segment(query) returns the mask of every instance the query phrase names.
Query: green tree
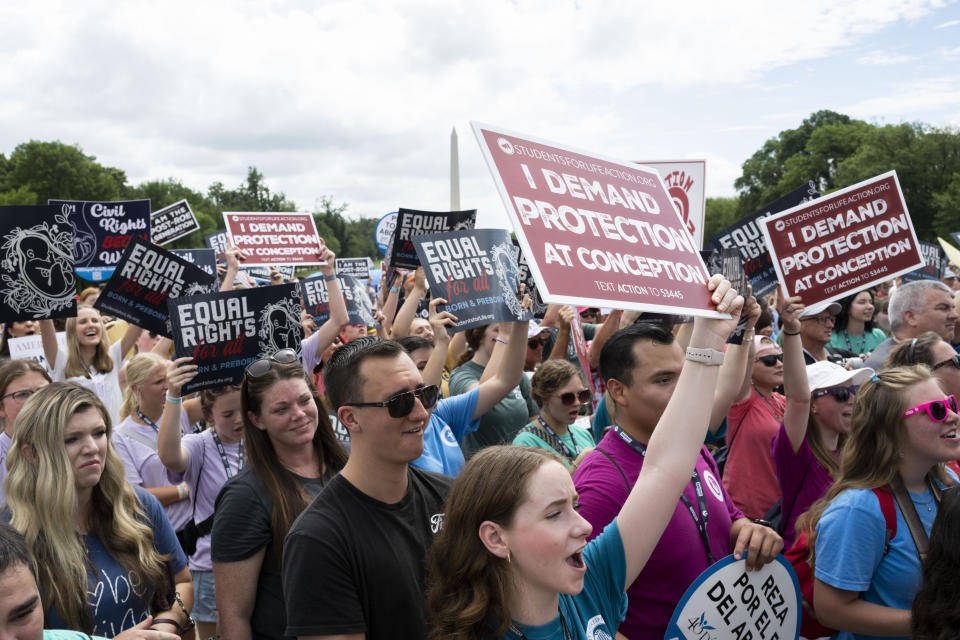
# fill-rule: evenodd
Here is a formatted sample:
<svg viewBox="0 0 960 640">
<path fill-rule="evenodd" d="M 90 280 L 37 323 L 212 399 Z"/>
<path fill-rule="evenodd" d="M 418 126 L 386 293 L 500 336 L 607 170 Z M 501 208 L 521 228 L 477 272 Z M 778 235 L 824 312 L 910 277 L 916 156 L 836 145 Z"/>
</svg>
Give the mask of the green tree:
<svg viewBox="0 0 960 640">
<path fill-rule="evenodd" d="M 172 177 L 164 180 L 148 181 L 127 189 L 125 197 L 133 199 L 150 198 L 152 211 L 156 211 L 181 200 L 186 200 L 194 213 L 200 226 L 200 230 L 170 243 L 164 248 L 194 248 L 203 246 L 203 236 L 224 227 L 221 211 L 211 200 L 203 194 L 183 185 L 181 181 Z"/>
<path fill-rule="evenodd" d="M 741 217 L 738 213 L 738 198 L 707 198 L 705 203 L 704 244 L 705 247 L 709 246 L 709 242 L 713 235 L 725 228 L 731 225 Z"/>
<path fill-rule="evenodd" d="M 288 200 L 283 192 L 273 194 L 264 181 L 264 175 L 251 165 L 248 169 L 247 182 L 232 190 L 227 190 L 221 182 L 214 182 L 208 190 L 209 199 L 222 211 L 254 211 L 259 212 L 282 211 L 295 211 L 296 207 L 294 202 Z"/>
<path fill-rule="evenodd" d="M 934 219 L 934 228 L 937 235 L 946 238 L 950 233 L 960 231 L 960 173 L 956 173 L 943 190 L 932 195 L 932 203 L 936 212 Z"/>
<path fill-rule="evenodd" d="M 24 186 L 19 186 L 21 187 L 0 193 L 0 205 L 34 205 L 39 204 L 39 199 L 36 193 L 30 191 L 28 187 Z"/>
<path fill-rule="evenodd" d="M 59 198 L 83 200 L 116 200 L 122 197 L 126 181 L 125 173 L 121 170 L 99 164 L 94 156 L 85 155 L 79 147 L 65 144 L 58 141 L 46 142 L 32 140 L 16 147 L 6 163 L 1 191 L 8 192 L 24 188 L 35 194 L 39 203 L 46 203 L 49 198 Z"/>
</svg>

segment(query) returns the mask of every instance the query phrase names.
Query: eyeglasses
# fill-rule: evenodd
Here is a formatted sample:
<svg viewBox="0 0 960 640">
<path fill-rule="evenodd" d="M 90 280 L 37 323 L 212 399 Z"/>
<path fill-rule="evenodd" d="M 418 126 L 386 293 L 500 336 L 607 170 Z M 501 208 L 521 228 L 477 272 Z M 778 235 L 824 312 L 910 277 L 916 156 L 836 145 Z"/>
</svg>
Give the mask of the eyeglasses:
<svg viewBox="0 0 960 640">
<path fill-rule="evenodd" d="M 244 371 L 245 375 L 251 378 L 258 378 L 268 373 L 271 367 L 271 362 L 275 362 L 279 364 L 291 364 L 300 360 L 295 350 L 291 349 L 282 349 L 269 356 L 256 360 L 248 365 Z"/>
<path fill-rule="evenodd" d="M 905 418 L 925 410 L 930 419 L 939 422 L 944 421 L 948 414 L 947 407 L 953 412 L 957 414 L 958 410 L 957 400 L 952 394 L 940 400 L 937 400 L 918 405 L 906 411 L 902 416 Z"/>
<path fill-rule="evenodd" d="M 546 344 L 546 340 L 538 339 L 537 338 L 528 340 L 528 348 L 532 349 L 536 349 L 541 348 Z"/>
<path fill-rule="evenodd" d="M 812 394 L 813 400 L 824 396 L 828 394 L 832 395 L 838 403 L 846 403 L 851 397 L 856 395 L 858 388 L 857 386 L 846 386 L 842 387 L 833 387 L 825 389 L 821 389 L 816 391 Z"/>
<path fill-rule="evenodd" d="M 826 326 L 828 322 L 835 324 L 836 320 L 835 316 L 831 315 L 824 316 L 817 316 L 801 318 L 801 321 L 816 321 L 821 325 Z"/>
<path fill-rule="evenodd" d="M 563 393 L 558 396 L 563 405 L 573 405 L 576 401 L 580 404 L 585 404 L 591 400 L 592 394 L 589 389 L 583 389 L 578 392 L 569 392 Z"/>
<path fill-rule="evenodd" d="M 420 386 L 412 391 L 403 392 L 393 395 L 384 402 L 352 403 L 345 403 L 344 406 L 363 407 L 386 407 L 390 416 L 394 418 L 402 418 L 408 416 L 414 407 L 415 399 L 419 398 L 424 409 L 430 410 L 438 401 L 440 389 L 437 385 Z"/>
<path fill-rule="evenodd" d="M 781 362 L 783 361 L 783 353 L 777 354 L 757 357 L 755 361 L 763 364 L 768 367 L 774 367 L 778 361 Z"/>
<path fill-rule="evenodd" d="M 955 368 L 960 369 L 960 354 L 952 356 L 951 358 L 936 364 L 932 366 L 932 370 L 936 370 L 946 366 L 951 365 Z"/>
<path fill-rule="evenodd" d="M 24 402 L 33 394 L 38 391 L 43 387 L 36 387 L 38 388 L 17 391 L 0 396 L 0 403 L 7 398 L 12 398 L 18 402 Z"/>
</svg>

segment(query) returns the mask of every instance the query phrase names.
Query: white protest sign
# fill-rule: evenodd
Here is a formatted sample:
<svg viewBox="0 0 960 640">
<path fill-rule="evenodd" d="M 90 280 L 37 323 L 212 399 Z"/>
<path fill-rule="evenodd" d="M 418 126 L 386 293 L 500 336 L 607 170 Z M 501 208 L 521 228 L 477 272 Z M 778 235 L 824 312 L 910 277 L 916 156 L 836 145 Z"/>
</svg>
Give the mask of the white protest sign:
<svg viewBox="0 0 960 640">
<path fill-rule="evenodd" d="M 703 245 L 703 232 L 705 217 L 705 180 L 706 160 L 683 160 L 681 161 L 639 161 L 635 163 L 656 169 L 662 178 L 674 205 L 699 249 Z"/>
<path fill-rule="evenodd" d="M 756 571 L 746 571 L 745 559 L 737 560 L 731 555 L 720 560 L 701 574 L 687 590 L 674 611 L 665 636 L 665 640 L 798 640 L 801 620 L 801 594 L 797 578 L 790 564 L 782 554 Z"/>
<path fill-rule="evenodd" d="M 32 360 L 44 366 L 48 371 L 52 371 L 52 367 L 46 360 L 43 349 L 41 335 L 37 334 L 20 337 L 12 337 L 8 339 L 10 358 L 16 360 Z M 67 351 L 65 332 L 56 332 L 59 351 L 63 353 Z"/>
</svg>

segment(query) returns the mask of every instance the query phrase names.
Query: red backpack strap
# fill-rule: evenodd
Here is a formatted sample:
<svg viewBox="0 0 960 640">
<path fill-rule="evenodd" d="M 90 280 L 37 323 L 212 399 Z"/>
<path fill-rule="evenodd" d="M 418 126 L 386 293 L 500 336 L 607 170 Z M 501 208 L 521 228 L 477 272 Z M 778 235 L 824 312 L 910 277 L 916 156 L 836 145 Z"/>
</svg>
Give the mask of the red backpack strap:
<svg viewBox="0 0 960 640">
<path fill-rule="evenodd" d="M 893 495 L 889 488 L 885 486 L 873 489 L 873 491 L 878 499 L 885 523 L 886 533 L 884 544 L 884 555 L 888 552 L 892 539 L 896 536 L 897 530 L 897 523 L 895 503 Z"/>
</svg>

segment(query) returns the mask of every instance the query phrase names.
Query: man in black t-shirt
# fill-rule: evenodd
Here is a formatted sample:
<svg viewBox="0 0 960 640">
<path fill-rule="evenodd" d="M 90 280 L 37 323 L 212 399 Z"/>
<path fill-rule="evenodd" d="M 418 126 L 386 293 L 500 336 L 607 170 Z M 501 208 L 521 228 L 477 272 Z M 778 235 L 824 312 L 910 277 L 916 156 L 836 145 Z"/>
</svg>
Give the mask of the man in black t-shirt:
<svg viewBox="0 0 960 640">
<path fill-rule="evenodd" d="M 442 527 L 443 505 L 453 479 L 408 466 L 421 455 L 429 415 L 439 395 L 435 387 L 423 387 L 422 378 L 413 361 L 395 341 L 360 337 L 337 350 L 325 365 L 324 378 L 327 394 L 341 423 L 350 432 L 351 452 L 348 463 L 296 520 L 285 540 L 283 559 L 283 588 L 287 614 L 286 635 L 303 639 L 333 636 L 347 640 L 390 638 L 426 638 L 424 559 L 432 540 Z"/>
</svg>

